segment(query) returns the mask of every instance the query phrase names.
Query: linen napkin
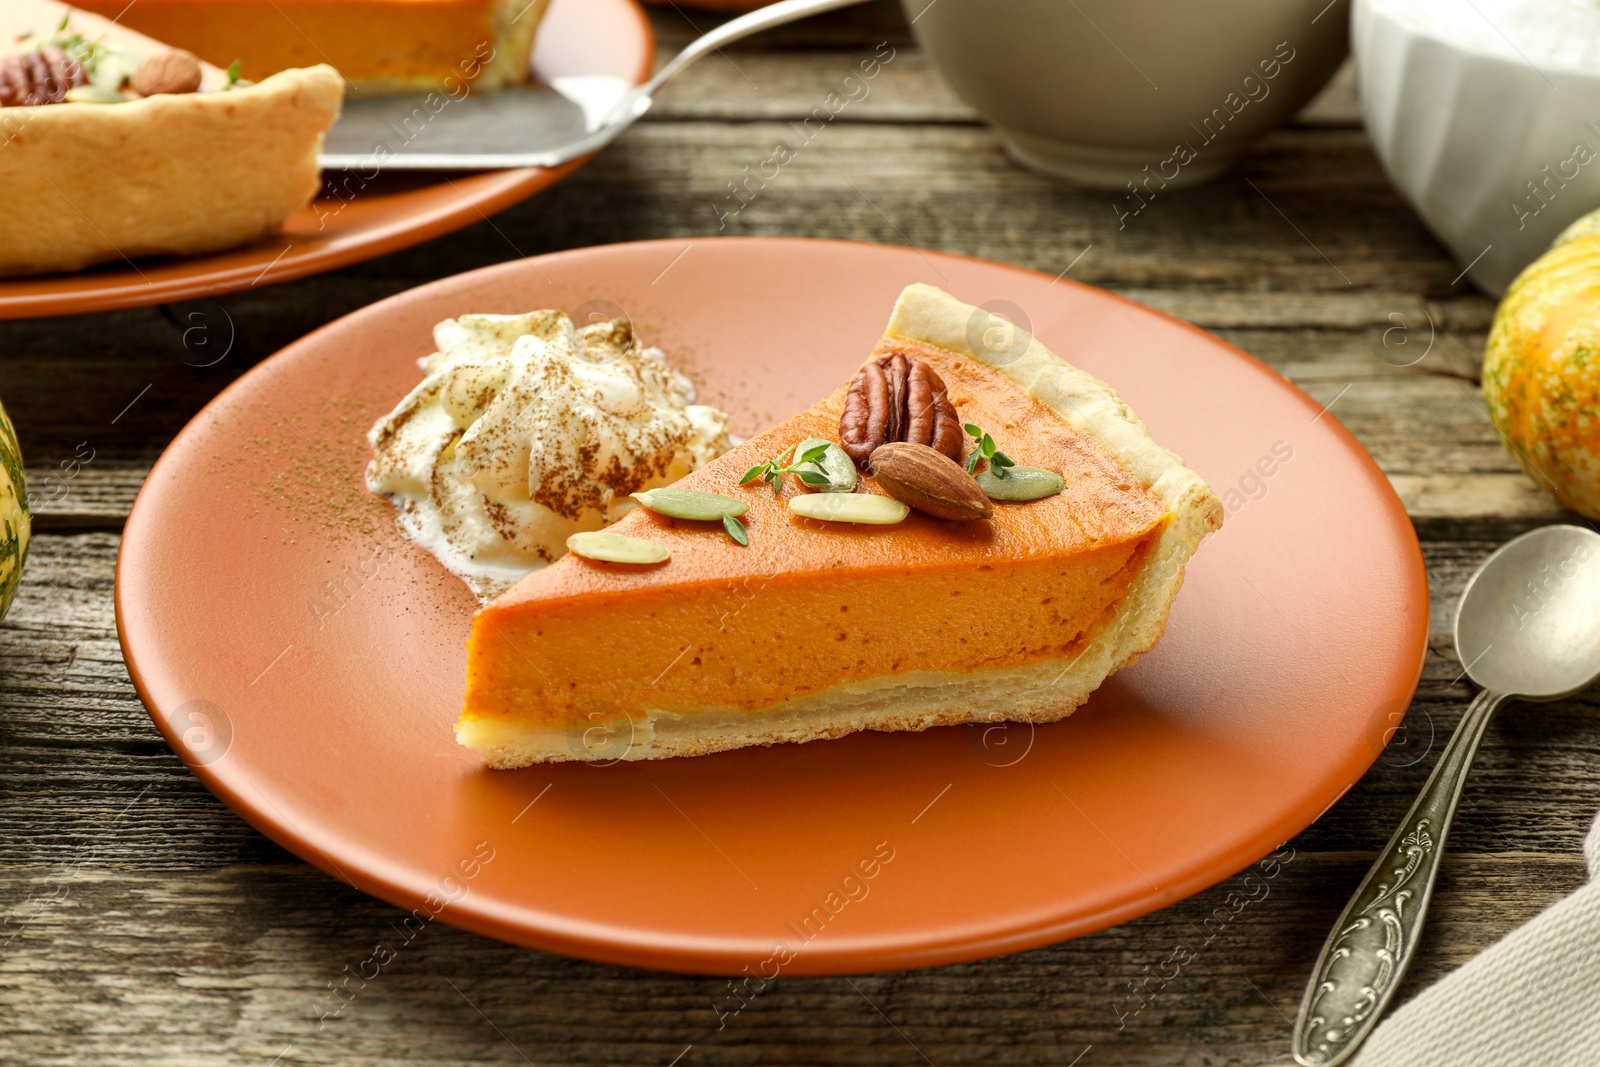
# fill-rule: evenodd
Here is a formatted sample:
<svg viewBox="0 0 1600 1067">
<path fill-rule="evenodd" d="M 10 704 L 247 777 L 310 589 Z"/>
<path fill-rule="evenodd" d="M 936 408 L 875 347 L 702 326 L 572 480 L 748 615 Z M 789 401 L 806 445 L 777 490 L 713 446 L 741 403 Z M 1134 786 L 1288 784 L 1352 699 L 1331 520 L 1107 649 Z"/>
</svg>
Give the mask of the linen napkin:
<svg viewBox="0 0 1600 1067">
<path fill-rule="evenodd" d="M 1600 815 L 1596 816 L 1584 843 L 1590 881 L 1394 1011 L 1373 1031 L 1352 1063 L 1354 1067 L 1552 1067 L 1600 1065 L 1600 877 Z"/>
</svg>

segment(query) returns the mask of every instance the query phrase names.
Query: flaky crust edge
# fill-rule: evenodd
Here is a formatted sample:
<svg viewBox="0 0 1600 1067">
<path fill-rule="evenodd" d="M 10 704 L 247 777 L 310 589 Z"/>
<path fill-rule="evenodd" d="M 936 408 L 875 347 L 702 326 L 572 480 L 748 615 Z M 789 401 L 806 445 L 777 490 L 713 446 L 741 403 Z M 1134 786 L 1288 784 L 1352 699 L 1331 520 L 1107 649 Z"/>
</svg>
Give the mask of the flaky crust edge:
<svg viewBox="0 0 1600 1067">
<path fill-rule="evenodd" d="M 576 760 L 644 760 L 708 754 L 742 747 L 835 738 L 863 730 L 912 731 L 965 723 L 1047 723 L 1068 717 L 1112 674 L 1152 649 L 1163 634 L 1172 604 L 1182 586 L 1185 567 L 1204 537 L 1222 526 L 1224 508 L 1207 483 L 1175 454 L 1156 443 L 1142 421 L 1108 384 L 1060 359 L 1024 330 L 1015 330 L 998 353 L 973 342 L 992 321 L 987 314 L 927 284 L 907 286 L 896 303 L 885 334 L 933 345 L 996 368 L 1085 434 L 1095 438 L 1168 507 L 1169 515 L 1125 600 L 1083 649 L 1070 656 L 1012 669 L 978 672 L 957 678 L 922 671 L 863 683 L 842 684 L 755 712 L 710 708 L 684 713 L 650 712 L 626 723 L 564 729 L 465 719 L 456 725 L 458 742 L 478 750 L 491 768 L 509 769 L 541 762 Z M 984 736 L 978 742 L 997 758 L 1012 759 L 1016 739 Z"/>
<path fill-rule="evenodd" d="M 1116 619 L 1100 634 L 1097 643 L 1106 645 L 1107 675 L 1153 648 L 1164 631 L 1170 608 L 1182 585 L 1185 567 L 1206 535 L 1222 528 L 1224 507 L 1207 482 L 1174 453 L 1157 443 L 1141 419 L 1106 382 L 1062 360 L 1026 331 L 1008 326 L 1006 342 L 992 351 L 980 344 L 985 327 L 993 328 L 993 317 L 930 285 L 915 284 L 905 288 L 897 302 L 886 333 L 931 344 L 984 363 L 1004 373 L 1081 432 L 1098 440 L 1168 508 L 1169 516 Z"/>
<path fill-rule="evenodd" d="M 58 104 L 0 109 L 0 198 L 29 210 L 0 213 L 0 276 L 72 271 L 96 264 L 153 255 L 191 255 L 243 245 L 273 231 L 310 201 L 322 184 L 317 159 L 324 131 L 333 123 L 342 103 L 343 81 L 332 67 L 321 65 L 276 73 L 256 85 L 231 90 L 155 96 L 122 104 Z"/>
</svg>

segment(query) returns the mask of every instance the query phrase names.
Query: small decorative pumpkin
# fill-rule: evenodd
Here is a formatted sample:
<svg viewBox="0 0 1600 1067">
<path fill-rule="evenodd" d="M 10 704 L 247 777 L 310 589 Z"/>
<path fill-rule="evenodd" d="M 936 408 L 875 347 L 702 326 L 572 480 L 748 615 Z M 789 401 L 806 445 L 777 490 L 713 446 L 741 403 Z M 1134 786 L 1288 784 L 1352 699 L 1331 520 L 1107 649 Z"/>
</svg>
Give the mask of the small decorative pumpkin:
<svg viewBox="0 0 1600 1067">
<path fill-rule="evenodd" d="M 1591 518 L 1600 518 L 1600 211 L 1579 219 L 1559 235 L 1548 251 L 1517 276 L 1497 309 L 1485 351 L 1482 379 L 1490 416 L 1508 450 L 1527 473 L 1567 507 Z"/>
<path fill-rule="evenodd" d="M 13 600 L 25 561 L 31 529 L 31 519 L 24 479 L 22 458 L 14 430 L 2 406 L 0 406 L 0 618 L 4 617 Z"/>
</svg>

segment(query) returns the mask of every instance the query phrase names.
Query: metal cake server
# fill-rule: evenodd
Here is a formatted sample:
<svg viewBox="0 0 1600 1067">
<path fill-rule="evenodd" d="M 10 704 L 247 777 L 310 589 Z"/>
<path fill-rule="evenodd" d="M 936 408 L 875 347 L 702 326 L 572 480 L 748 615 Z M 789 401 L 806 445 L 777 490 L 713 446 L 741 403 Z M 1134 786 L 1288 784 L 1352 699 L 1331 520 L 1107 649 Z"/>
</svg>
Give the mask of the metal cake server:
<svg viewBox="0 0 1600 1067">
<path fill-rule="evenodd" d="M 469 170 L 556 166 L 601 149 L 649 110 L 656 91 L 699 58 L 743 37 L 810 16 L 863 2 L 859 0 L 780 0 L 724 24 L 696 39 L 641 86 L 608 74 L 554 78 L 552 83 L 477 95 L 450 96 L 441 94 L 347 100 L 340 116 L 326 135 L 318 163 L 325 169 L 376 170 L 456 169 Z"/>
<path fill-rule="evenodd" d="M 1492 554 L 1466 584 L 1458 611 L 1454 640 L 1466 674 L 1482 688 L 1470 705 L 1422 791 L 1331 931 L 1306 989 L 1294 1031 L 1293 1057 L 1306 1067 L 1332 1067 L 1346 1060 L 1380 1019 L 1415 953 L 1450 826 L 1485 729 L 1496 710 L 1508 700 L 1553 701 L 1575 694 L 1600 678 L 1600 534 L 1583 527 L 1555 524 L 1517 537 Z"/>
</svg>

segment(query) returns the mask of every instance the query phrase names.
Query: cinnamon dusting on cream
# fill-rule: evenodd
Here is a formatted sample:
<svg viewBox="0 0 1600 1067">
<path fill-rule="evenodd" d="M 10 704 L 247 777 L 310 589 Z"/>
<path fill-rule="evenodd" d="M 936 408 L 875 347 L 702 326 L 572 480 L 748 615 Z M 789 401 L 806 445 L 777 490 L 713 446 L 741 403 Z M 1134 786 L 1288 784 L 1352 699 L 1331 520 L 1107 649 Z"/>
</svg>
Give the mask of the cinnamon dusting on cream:
<svg viewBox="0 0 1600 1067">
<path fill-rule="evenodd" d="M 567 536 L 608 525 L 635 507 L 628 494 L 673 482 L 731 448 L 726 413 L 694 402 L 694 389 L 686 377 L 668 366 L 660 349 L 642 347 L 625 319 L 577 327 L 560 311 L 538 311 L 523 315 L 468 315 L 441 323 L 433 331 L 438 351 L 419 362 L 427 377 L 367 435 L 375 453 L 367 471 L 368 488 L 395 501 L 401 532 L 428 549 L 485 602 L 564 553 Z"/>
</svg>

